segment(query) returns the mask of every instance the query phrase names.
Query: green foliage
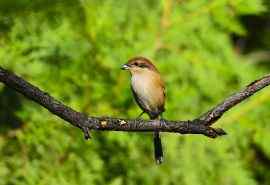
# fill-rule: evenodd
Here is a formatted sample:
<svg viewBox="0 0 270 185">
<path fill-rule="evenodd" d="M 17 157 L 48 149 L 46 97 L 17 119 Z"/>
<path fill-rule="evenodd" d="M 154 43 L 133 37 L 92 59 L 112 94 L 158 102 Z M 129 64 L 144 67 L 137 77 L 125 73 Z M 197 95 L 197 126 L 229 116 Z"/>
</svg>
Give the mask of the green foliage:
<svg viewBox="0 0 270 185">
<path fill-rule="evenodd" d="M 267 9 L 260 0 L 214 0 L 210 1 L 202 0 L 177 1 L 167 0 L 156 1 L 152 0 L 104 0 L 58 1 L 0 0 L 0 65 L 12 70 L 75 109 L 93 115 L 119 116 L 133 118 L 141 112 L 133 101 L 129 87 L 129 77 L 127 73 L 120 71 L 120 66 L 133 56 L 142 55 L 153 59 L 164 77 L 167 87 L 167 101 L 165 117 L 169 119 L 192 119 L 208 109 L 233 92 L 266 73 L 267 69 L 253 63 L 251 59 L 237 53 L 230 38 L 231 34 L 248 34 L 238 16 L 259 14 Z M 165 148 L 165 164 L 156 167 L 153 159 L 152 138 L 151 133 L 93 133 L 93 139 L 89 141 L 84 140 L 81 132 L 60 120 L 39 106 L 1 85 L 0 94 L 0 185 L 39 185 L 60 184 L 64 185 L 95 184 L 125 185 L 144 184 L 181 184 L 185 185 L 224 184 L 245 185 L 268 184 L 270 178 L 269 167 L 270 151 L 268 135 L 270 128 L 268 122 L 270 106 L 269 99 L 270 90 L 266 89 L 226 114 L 217 124 L 228 131 L 229 135 L 215 140 L 208 139 L 202 136 L 182 136 L 171 134 L 161 134 Z"/>
</svg>

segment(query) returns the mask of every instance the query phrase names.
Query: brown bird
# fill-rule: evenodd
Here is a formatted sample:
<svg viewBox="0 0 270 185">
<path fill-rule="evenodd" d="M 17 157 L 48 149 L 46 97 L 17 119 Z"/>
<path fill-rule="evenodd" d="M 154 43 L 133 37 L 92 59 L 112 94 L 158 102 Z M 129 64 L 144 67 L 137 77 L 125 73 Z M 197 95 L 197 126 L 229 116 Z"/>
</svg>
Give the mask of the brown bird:
<svg viewBox="0 0 270 185">
<path fill-rule="evenodd" d="M 130 59 L 127 63 L 122 66 L 122 69 L 127 70 L 131 73 L 131 88 L 134 97 L 137 103 L 143 111 L 139 116 L 140 117 L 143 113 L 147 113 L 151 119 L 157 119 L 162 116 L 162 114 L 165 110 L 164 105 L 165 107 L 165 88 L 163 80 L 161 78 L 160 74 L 155 66 L 147 58 L 141 57 L 137 57 Z M 163 154 L 161 140 L 158 132 L 154 132 L 154 145 L 155 159 L 158 165 L 163 162 Z"/>
</svg>

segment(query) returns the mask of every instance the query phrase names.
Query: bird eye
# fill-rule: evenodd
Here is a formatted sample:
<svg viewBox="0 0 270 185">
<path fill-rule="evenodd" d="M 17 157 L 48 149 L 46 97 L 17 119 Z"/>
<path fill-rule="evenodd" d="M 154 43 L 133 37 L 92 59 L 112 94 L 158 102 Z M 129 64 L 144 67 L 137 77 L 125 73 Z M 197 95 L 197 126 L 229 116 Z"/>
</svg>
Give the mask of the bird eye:
<svg viewBox="0 0 270 185">
<path fill-rule="evenodd" d="M 136 66 L 138 66 L 138 63 L 136 62 L 133 64 Z"/>
</svg>

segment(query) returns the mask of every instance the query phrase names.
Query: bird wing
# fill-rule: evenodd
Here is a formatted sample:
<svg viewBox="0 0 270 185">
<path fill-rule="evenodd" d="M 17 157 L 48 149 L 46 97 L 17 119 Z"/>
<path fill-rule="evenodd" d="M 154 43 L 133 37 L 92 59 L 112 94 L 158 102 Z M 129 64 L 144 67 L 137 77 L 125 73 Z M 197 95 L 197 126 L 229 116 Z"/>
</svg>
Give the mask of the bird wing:
<svg viewBox="0 0 270 185">
<path fill-rule="evenodd" d="M 160 76 L 159 75 L 159 80 L 154 81 L 157 83 L 157 87 L 159 87 L 159 88 L 162 92 L 160 93 L 163 93 L 158 96 L 160 96 L 159 108 L 158 106 L 158 108 L 161 113 L 165 111 L 165 103 L 166 95 L 165 84 L 163 80 L 162 80 Z M 160 98 L 162 97 L 163 95 L 163 98 Z"/>
</svg>

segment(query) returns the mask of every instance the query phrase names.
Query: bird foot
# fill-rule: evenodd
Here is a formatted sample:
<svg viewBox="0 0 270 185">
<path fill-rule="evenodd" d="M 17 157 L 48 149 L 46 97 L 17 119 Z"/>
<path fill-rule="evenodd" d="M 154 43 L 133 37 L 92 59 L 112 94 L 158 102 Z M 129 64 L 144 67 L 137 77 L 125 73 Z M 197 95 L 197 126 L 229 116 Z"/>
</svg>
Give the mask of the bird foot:
<svg viewBox="0 0 270 185">
<path fill-rule="evenodd" d="M 168 128 L 169 127 L 167 123 L 166 125 L 166 120 L 164 119 L 160 119 L 160 127 L 163 127 Z"/>
</svg>

